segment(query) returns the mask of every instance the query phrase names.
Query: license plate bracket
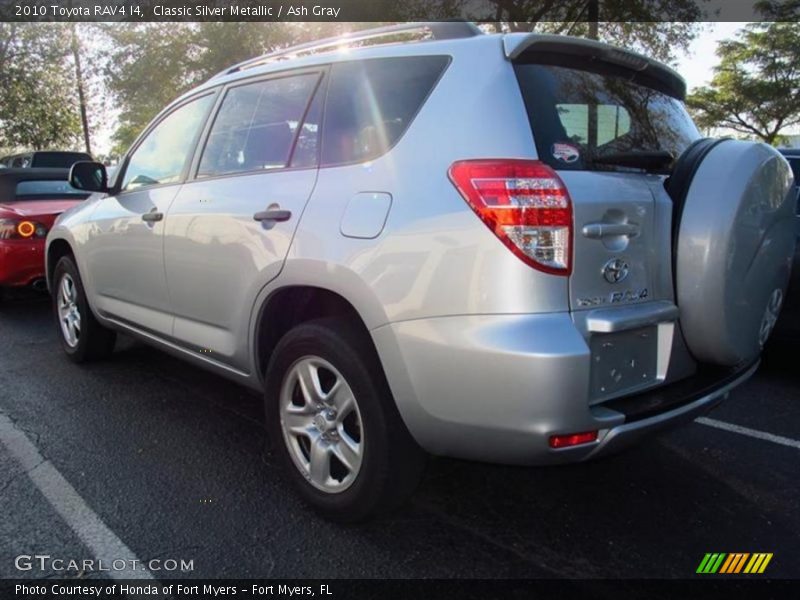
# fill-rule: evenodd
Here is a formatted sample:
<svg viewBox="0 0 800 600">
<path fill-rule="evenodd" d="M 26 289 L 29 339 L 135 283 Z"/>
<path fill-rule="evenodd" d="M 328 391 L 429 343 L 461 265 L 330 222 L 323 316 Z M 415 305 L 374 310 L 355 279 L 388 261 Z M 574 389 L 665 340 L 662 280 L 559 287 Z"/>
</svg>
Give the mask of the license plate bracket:
<svg viewBox="0 0 800 600">
<path fill-rule="evenodd" d="M 658 326 L 650 326 L 641 328 L 612 333 L 594 334 L 590 340 L 591 358 L 591 396 L 594 402 L 626 393 L 630 393 L 651 386 L 657 379 L 658 357 Z"/>
</svg>

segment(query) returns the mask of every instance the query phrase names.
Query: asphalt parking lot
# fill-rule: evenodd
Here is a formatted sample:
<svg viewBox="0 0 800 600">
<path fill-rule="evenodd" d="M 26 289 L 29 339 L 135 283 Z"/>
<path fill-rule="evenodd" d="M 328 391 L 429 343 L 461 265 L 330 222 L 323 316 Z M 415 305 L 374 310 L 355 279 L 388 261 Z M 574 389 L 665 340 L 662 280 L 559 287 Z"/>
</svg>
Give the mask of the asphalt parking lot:
<svg viewBox="0 0 800 600">
<path fill-rule="evenodd" d="M 0 306 L 0 484 L 0 500 L 5 509 L 0 525 L 0 577 L 88 576 L 84 573 L 16 570 L 15 556 L 39 554 L 80 560 L 127 551 L 142 561 L 157 559 L 193 560 L 193 572 L 153 572 L 154 577 L 365 578 L 538 577 L 691 578 L 706 552 L 771 552 L 770 577 L 800 578 L 800 373 L 792 346 L 772 349 L 756 376 L 702 423 L 695 423 L 600 462 L 566 467 L 529 469 L 492 466 L 443 459 L 431 460 L 424 482 L 410 505 L 390 517 L 354 528 L 329 524 L 302 506 L 283 479 L 264 434 L 260 398 L 245 390 L 138 343 L 120 339 L 113 360 L 85 367 L 74 366 L 62 354 L 46 300 L 24 299 Z"/>
</svg>

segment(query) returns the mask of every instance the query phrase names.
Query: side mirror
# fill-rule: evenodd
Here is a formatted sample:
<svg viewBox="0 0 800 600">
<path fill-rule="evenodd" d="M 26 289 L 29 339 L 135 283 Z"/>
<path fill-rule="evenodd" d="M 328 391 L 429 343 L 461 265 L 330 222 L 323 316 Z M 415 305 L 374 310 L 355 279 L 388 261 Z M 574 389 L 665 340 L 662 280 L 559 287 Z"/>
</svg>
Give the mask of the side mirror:
<svg viewBox="0 0 800 600">
<path fill-rule="evenodd" d="M 108 192 L 108 178 L 106 168 L 102 163 L 84 161 L 74 163 L 70 169 L 69 178 L 69 182 L 71 186 L 77 189 L 92 192 Z"/>
</svg>

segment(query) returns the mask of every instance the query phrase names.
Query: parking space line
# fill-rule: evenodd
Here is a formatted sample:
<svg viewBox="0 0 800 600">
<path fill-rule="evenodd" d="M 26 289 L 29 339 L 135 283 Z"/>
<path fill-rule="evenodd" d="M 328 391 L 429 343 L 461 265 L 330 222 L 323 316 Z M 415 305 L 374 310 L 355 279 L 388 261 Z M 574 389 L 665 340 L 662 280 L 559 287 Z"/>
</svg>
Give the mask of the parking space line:
<svg viewBox="0 0 800 600">
<path fill-rule="evenodd" d="M 92 553 L 94 557 L 110 569 L 104 573 L 115 579 L 154 579 L 151 573 L 143 568 L 143 564 L 135 555 L 104 523 L 70 484 L 49 461 L 45 459 L 23 431 L 18 428 L 6 415 L 0 413 L 0 441 L 18 461 L 31 481 L 43 495 L 48 502 Z M 112 566 L 115 561 L 125 561 L 125 568 L 118 570 Z"/>
<path fill-rule="evenodd" d="M 731 432 L 793 448 L 800 450 L 800 441 L 789 438 L 768 433 L 717 420 L 704 417 L 696 418 L 695 422 L 711 427 Z"/>
</svg>

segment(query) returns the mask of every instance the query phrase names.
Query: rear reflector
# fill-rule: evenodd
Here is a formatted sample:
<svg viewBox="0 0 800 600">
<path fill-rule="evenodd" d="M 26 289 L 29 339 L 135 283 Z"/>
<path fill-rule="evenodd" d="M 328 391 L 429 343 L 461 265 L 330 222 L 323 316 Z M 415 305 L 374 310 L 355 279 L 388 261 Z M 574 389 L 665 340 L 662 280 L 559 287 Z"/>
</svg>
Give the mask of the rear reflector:
<svg viewBox="0 0 800 600">
<path fill-rule="evenodd" d="M 554 435 L 549 438 L 549 443 L 550 447 L 555 449 L 575 446 L 595 442 L 598 438 L 598 431 L 592 431 L 588 432 L 562 435 Z"/>
<path fill-rule="evenodd" d="M 545 272 L 560 275 L 569 275 L 571 270 L 572 206 L 565 186 L 554 170 L 539 161 L 513 159 L 456 161 L 449 169 L 449 177 L 471 208 L 500 240 L 528 265 Z"/>
</svg>

